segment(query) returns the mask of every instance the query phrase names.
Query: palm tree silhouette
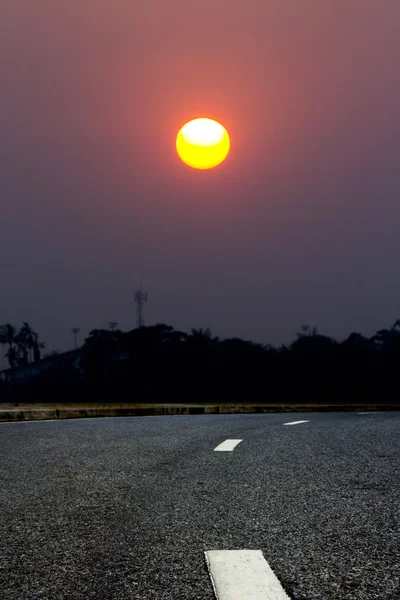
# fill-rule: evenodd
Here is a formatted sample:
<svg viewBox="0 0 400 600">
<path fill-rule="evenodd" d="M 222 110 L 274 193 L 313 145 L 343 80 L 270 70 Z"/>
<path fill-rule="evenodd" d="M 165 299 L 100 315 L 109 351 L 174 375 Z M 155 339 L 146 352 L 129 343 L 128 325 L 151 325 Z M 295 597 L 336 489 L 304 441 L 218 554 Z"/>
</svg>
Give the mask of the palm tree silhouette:
<svg viewBox="0 0 400 600">
<path fill-rule="evenodd" d="M 8 348 L 6 355 L 10 366 L 13 370 L 17 366 L 23 366 L 31 362 L 40 360 L 41 354 L 41 350 L 45 347 L 44 343 L 39 342 L 39 336 L 27 322 L 23 322 L 23 324 L 19 331 L 10 323 L 0 326 L 0 343 Z"/>
<path fill-rule="evenodd" d="M 7 323 L 4 325 L 0 326 L 0 343 L 3 345 L 8 347 L 8 350 L 5 356 L 7 357 L 9 364 L 11 368 L 15 368 L 17 364 L 16 337 L 17 333 L 16 329 L 11 323 Z"/>
<path fill-rule="evenodd" d="M 24 322 L 18 334 L 18 338 L 20 342 L 22 355 L 24 356 L 28 355 L 28 362 L 39 361 L 41 356 L 40 350 L 44 348 L 44 343 L 40 343 L 38 333 L 34 331 L 28 322 Z"/>
</svg>

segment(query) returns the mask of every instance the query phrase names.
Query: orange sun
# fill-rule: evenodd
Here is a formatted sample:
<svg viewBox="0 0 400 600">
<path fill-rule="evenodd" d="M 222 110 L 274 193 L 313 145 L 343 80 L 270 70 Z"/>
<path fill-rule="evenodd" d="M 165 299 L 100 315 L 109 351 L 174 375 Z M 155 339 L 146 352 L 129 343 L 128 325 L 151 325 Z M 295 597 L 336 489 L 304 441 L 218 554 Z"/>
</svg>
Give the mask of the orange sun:
<svg viewBox="0 0 400 600">
<path fill-rule="evenodd" d="M 197 118 L 185 124 L 180 130 L 177 136 L 176 143 L 177 152 L 182 161 L 191 167 L 198 169 L 209 169 L 215 167 L 224 161 L 228 154 L 230 147 L 230 141 L 229 136 L 226 130 L 221 124 L 214 120 L 206 118 Z"/>
</svg>

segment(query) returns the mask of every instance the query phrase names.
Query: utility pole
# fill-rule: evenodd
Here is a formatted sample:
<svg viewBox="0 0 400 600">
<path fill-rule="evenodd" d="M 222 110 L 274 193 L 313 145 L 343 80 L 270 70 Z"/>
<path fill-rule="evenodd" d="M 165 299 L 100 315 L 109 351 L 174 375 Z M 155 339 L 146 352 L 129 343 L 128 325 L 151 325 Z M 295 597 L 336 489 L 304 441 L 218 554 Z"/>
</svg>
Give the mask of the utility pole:
<svg viewBox="0 0 400 600">
<path fill-rule="evenodd" d="M 143 291 L 142 288 L 134 293 L 134 300 L 136 304 L 137 327 L 140 328 L 144 326 L 144 319 L 143 315 L 144 305 L 148 300 L 148 296 L 147 292 Z"/>
<path fill-rule="evenodd" d="M 118 322 L 109 322 L 109 327 L 111 331 L 114 331 L 118 325 Z"/>
<path fill-rule="evenodd" d="M 71 329 L 72 334 L 73 332 L 74 338 L 74 349 L 78 348 L 77 347 L 77 335 L 80 331 L 80 328 L 76 327 L 75 327 Z"/>
</svg>

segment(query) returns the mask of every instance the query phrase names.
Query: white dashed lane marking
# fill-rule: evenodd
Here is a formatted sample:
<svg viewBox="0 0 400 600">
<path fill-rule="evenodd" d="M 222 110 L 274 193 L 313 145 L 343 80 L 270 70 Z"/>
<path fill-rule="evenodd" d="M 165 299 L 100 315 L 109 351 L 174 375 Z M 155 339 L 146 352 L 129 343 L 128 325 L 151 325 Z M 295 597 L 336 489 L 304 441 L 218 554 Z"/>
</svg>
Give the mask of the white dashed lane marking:
<svg viewBox="0 0 400 600">
<path fill-rule="evenodd" d="M 227 439 L 216 447 L 215 449 L 214 447 L 214 451 L 233 451 L 233 450 L 239 443 L 243 441 L 242 439 Z"/>
<path fill-rule="evenodd" d="M 204 552 L 211 580 L 217 600 L 290 600 L 260 550 L 214 550 Z"/>
<path fill-rule="evenodd" d="M 284 423 L 284 425 L 295 425 L 305 423 L 311 422 L 308 420 L 299 420 L 301 421 L 296 421 L 292 422 Z"/>
</svg>

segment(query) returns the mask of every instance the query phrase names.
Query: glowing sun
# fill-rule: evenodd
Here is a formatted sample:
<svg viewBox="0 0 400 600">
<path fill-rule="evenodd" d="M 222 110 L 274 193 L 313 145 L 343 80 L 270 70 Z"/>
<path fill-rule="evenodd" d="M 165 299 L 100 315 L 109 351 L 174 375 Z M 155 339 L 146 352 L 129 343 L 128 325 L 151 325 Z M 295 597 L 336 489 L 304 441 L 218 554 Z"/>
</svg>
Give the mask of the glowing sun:
<svg viewBox="0 0 400 600">
<path fill-rule="evenodd" d="M 214 120 L 206 118 L 197 118 L 185 124 L 180 130 L 177 136 L 176 143 L 177 152 L 182 161 L 191 167 L 198 169 L 209 169 L 215 167 L 224 161 L 228 154 L 230 147 L 230 141 L 229 136 L 226 130 L 221 124 Z"/>
</svg>

